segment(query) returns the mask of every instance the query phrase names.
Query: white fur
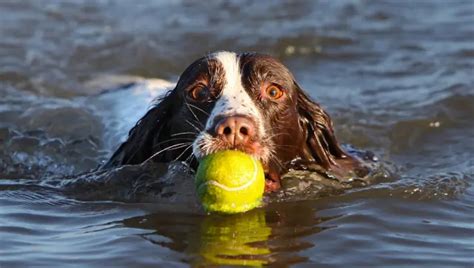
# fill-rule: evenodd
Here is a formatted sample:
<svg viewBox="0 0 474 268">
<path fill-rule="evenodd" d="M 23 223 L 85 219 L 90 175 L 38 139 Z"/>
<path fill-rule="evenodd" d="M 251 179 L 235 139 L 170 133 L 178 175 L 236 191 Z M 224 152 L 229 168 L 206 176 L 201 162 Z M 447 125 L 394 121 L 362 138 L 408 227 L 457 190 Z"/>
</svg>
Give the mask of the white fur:
<svg viewBox="0 0 474 268">
<path fill-rule="evenodd" d="M 240 70 L 239 58 L 234 52 L 219 52 L 213 55 L 223 66 L 225 73 L 225 83 L 220 97 L 217 101 L 206 123 L 206 130 L 210 130 L 214 125 L 216 116 L 244 115 L 254 119 L 257 127 L 257 132 L 260 137 L 264 137 L 264 129 L 262 116 L 252 99 L 242 85 L 242 78 Z M 209 153 L 204 151 L 203 150 L 210 141 L 211 137 L 206 131 L 202 131 L 194 142 L 193 145 L 193 154 L 199 158 Z"/>
<path fill-rule="evenodd" d="M 208 130 L 213 127 L 215 116 L 221 116 L 234 115 L 238 114 L 247 116 L 254 119 L 257 124 L 257 132 L 261 135 L 263 130 L 261 116 L 259 111 L 252 99 L 242 85 L 242 79 L 240 71 L 239 59 L 235 53 L 231 52 L 220 52 L 215 54 L 215 58 L 220 61 L 223 66 L 225 73 L 225 84 L 220 97 L 216 103 L 207 121 L 206 128 Z"/>
<path fill-rule="evenodd" d="M 109 90 L 97 96 L 84 98 L 83 100 L 86 106 L 90 107 L 100 115 L 105 126 L 104 141 L 106 147 L 112 149 L 117 147 L 117 143 L 126 140 L 129 131 L 146 112 L 149 107 L 148 105 L 154 98 L 158 98 L 173 89 L 174 84 L 164 80 L 158 79 L 133 78 L 120 76 L 106 76 L 91 82 L 86 86 L 95 87 L 92 83 L 96 83 L 96 88 L 100 88 L 99 85 L 102 84 L 109 88 L 116 88 L 121 90 Z M 123 84 L 130 82 L 136 82 L 125 89 L 121 88 Z"/>
</svg>

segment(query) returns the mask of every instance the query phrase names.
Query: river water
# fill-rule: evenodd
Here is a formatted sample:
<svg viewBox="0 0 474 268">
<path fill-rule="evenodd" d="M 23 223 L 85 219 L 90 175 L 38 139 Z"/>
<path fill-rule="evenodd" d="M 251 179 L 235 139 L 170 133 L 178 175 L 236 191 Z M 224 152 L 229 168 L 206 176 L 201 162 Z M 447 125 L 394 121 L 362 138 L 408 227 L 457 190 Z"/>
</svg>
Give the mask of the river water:
<svg viewBox="0 0 474 268">
<path fill-rule="evenodd" d="M 3 0 L 0 5 L 0 267 L 44 265 L 133 266 L 241 265 L 322 266 L 384 266 L 473 267 L 474 261 L 474 1 L 379 1 L 357 0 L 320 1 L 209 1 L 27 1 Z M 202 215 L 192 192 L 192 177 L 181 164 L 129 167 L 104 173 L 90 172 L 106 159 L 138 118 L 146 111 L 153 97 L 168 89 L 188 64 L 202 55 L 215 50 L 254 51 L 268 53 L 281 59 L 294 73 L 301 85 L 332 114 L 339 139 L 353 146 L 373 151 L 387 169 L 373 184 L 328 195 L 303 195 L 298 198 L 281 198 L 251 212 L 232 216 Z M 133 80 L 137 77 L 158 78 L 163 80 L 139 80 L 135 86 L 120 90 L 104 90 Z"/>
</svg>

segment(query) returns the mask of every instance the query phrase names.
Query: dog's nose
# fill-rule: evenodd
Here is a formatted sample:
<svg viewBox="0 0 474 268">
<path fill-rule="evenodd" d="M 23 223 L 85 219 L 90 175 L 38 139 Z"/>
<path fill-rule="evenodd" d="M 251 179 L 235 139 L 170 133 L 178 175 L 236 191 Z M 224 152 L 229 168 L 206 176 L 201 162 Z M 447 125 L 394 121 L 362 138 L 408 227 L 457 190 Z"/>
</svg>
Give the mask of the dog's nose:
<svg viewBox="0 0 474 268">
<path fill-rule="evenodd" d="M 252 140 L 256 134 L 256 126 L 253 120 L 245 116 L 237 115 L 235 116 L 231 116 L 220 119 L 217 123 L 214 130 L 216 135 L 220 137 L 235 146 L 240 145 L 246 144 Z"/>
</svg>

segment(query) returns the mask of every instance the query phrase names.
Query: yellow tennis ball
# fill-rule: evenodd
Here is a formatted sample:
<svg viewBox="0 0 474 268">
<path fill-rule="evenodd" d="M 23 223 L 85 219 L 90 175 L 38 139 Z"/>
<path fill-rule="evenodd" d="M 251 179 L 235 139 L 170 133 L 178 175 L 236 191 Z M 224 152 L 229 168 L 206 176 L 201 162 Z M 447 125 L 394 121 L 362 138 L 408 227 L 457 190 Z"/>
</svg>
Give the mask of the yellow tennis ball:
<svg viewBox="0 0 474 268">
<path fill-rule="evenodd" d="M 197 240 L 200 255 L 204 257 L 205 261 L 195 266 L 211 265 L 230 266 L 246 266 L 259 267 L 268 264 L 269 260 L 268 256 L 271 252 L 267 243 L 261 243 L 268 240 L 271 234 L 272 228 L 267 225 L 265 210 L 257 209 L 247 213 L 228 215 L 224 217 L 220 215 L 210 215 L 200 222 L 199 237 Z"/>
<path fill-rule="evenodd" d="M 240 151 L 232 150 L 226 150 L 209 155 L 202 159 L 197 170 L 195 181 L 198 195 L 205 210 L 209 212 L 232 213 L 238 213 L 247 211 L 260 205 L 264 190 L 265 183 L 264 172 L 261 163 L 253 157 Z"/>
</svg>

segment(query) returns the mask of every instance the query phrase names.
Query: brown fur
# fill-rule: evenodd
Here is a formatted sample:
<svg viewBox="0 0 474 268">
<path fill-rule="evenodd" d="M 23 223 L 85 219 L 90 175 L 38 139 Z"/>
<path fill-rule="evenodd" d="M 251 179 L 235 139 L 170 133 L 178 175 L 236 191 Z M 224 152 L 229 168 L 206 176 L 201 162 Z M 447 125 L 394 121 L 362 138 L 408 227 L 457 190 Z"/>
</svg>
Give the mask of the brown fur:
<svg viewBox="0 0 474 268">
<path fill-rule="evenodd" d="M 243 85 L 260 110 L 265 120 L 265 128 L 273 146 L 273 156 L 268 162 L 264 163 L 269 183 L 267 191 L 276 190 L 279 186 L 279 177 L 287 171 L 289 162 L 295 159 L 305 162 L 318 164 L 323 169 L 330 171 L 334 174 L 343 176 L 358 168 L 358 161 L 346 153 L 341 147 L 335 136 L 331 119 L 328 114 L 301 89 L 288 69 L 276 59 L 266 55 L 245 53 L 239 55 Z M 167 162 L 175 160 L 188 161 L 193 168 L 197 167 L 197 162 L 192 155 L 192 149 L 189 145 L 206 124 L 207 119 L 223 86 L 223 74 L 218 62 L 210 56 L 197 60 L 186 69 L 181 76 L 175 88 L 153 106 L 138 122 L 135 127 L 131 129 L 128 139 L 121 145 L 106 164 L 104 168 L 115 166 L 141 163 L 149 159 L 154 161 Z M 270 103 L 259 98 L 259 89 L 262 83 L 274 83 L 285 89 L 286 96 L 283 101 L 276 103 Z M 212 97 L 203 102 L 191 103 L 186 97 L 187 91 L 196 83 L 202 83 L 212 91 Z"/>
</svg>

